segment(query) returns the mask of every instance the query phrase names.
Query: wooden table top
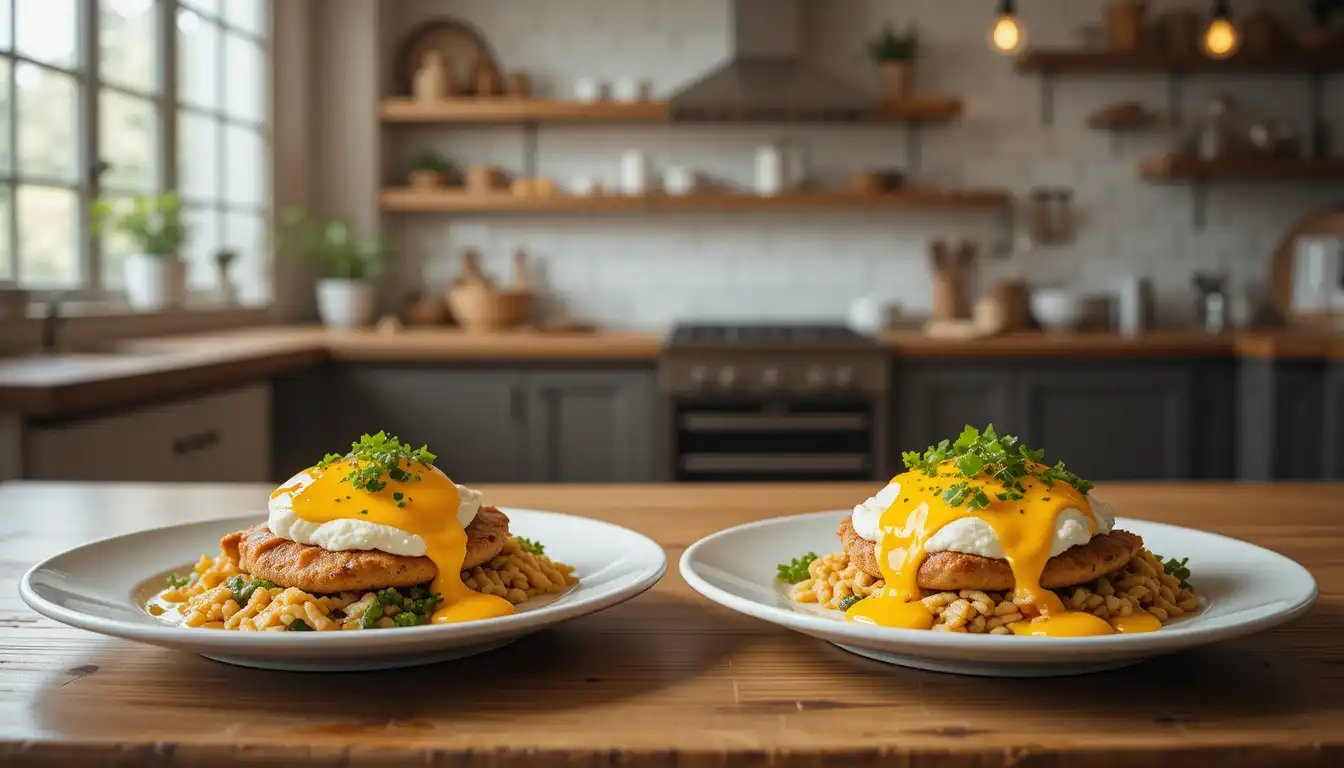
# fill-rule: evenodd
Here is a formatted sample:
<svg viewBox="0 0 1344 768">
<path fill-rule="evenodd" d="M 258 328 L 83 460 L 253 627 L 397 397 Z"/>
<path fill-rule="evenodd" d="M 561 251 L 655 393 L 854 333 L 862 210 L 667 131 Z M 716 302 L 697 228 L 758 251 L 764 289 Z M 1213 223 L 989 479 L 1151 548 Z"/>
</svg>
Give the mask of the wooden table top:
<svg viewBox="0 0 1344 768">
<path fill-rule="evenodd" d="M 1287 627 L 1109 673 L 1048 680 L 981 679 L 907 670 L 856 657 L 825 643 L 723 609 L 695 595 L 677 574 L 676 562 L 689 543 L 722 527 L 778 515 L 850 505 L 872 493 L 871 485 L 486 487 L 487 497 L 498 504 L 548 508 L 613 521 L 647 534 L 666 547 L 669 575 L 650 592 L 621 606 L 538 634 L 469 661 L 378 673 L 296 674 L 245 669 L 72 629 L 37 616 L 19 601 L 15 582 L 35 561 L 92 539 L 168 523 L 230 516 L 258 506 L 268 489 L 260 486 L 21 484 L 0 485 L 0 659 L 0 764 L 152 764 L 548 766 L 848 766 L 853 765 L 1056 766 L 1083 760 L 1089 765 L 1344 765 L 1344 485 L 1105 485 L 1100 490 L 1125 514 L 1214 530 L 1270 547 L 1306 564 L 1320 584 L 1321 599 L 1312 612 Z"/>
</svg>

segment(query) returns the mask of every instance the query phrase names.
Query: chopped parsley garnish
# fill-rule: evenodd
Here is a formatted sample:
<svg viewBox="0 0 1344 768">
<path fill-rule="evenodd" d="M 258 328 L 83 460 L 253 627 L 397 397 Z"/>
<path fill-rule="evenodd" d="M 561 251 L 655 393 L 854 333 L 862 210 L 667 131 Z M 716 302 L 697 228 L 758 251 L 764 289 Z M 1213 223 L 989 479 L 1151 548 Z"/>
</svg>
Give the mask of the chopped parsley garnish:
<svg viewBox="0 0 1344 768">
<path fill-rule="evenodd" d="M 247 604 L 255 591 L 259 588 L 278 589 L 279 585 L 264 579 L 254 579 L 245 582 L 241 576 L 234 575 L 224 583 L 230 590 L 235 601 L 241 606 Z"/>
<path fill-rule="evenodd" d="M 403 611 L 396 614 L 393 618 L 394 623 L 398 626 L 404 627 L 409 626 L 415 626 L 422 623 L 423 619 L 415 613 L 408 611 Z"/>
<path fill-rule="evenodd" d="M 384 606 L 393 606 L 402 607 L 403 597 L 396 588 L 388 588 L 377 591 L 376 596 L 378 602 Z"/>
<path fill-rule="evenodd" d="M 544 545 L 536 541 L 521 536 L 517 537 L 520 545 L 525 549 L 535 554 L 540 555 L 544 554 Z"/>
<path fill-rule="evenodd" d="M 865 598 L 855 595 L 849 595 L 838 601 L 839 610 L 846 611 L 855 604 Z"/>
<path fill-rule="evenodd" d="M 789 584 L 797 584 L 808 578 L 809 574 L 808 568 L 812 562 L 818 558 L 814 552 L 809 552 L 801 557 L 792 559 L 790 563 L 777 565 L 778 578 Z"/>
<path fill-rule="evenodd" d="M 997 482 L 1004 488 L 994 496 L 1000 501 L 1019 501 L 1026 492 L 1020 481 L 1030 476 L 1049 488 L 1061 481 L 1086 495 L 1094 486 L 1068 470 L 1062 461 L 1050 467 L 1044 464 L 1044 450 L 1034 450 L 1024 445 L 1014 435 L 997 435 L 992 424 L 982 431 L 967 425 L 955 441 L 943 440 L 923 452 L 909 451 L 901 453 L 906 468 L 934 478 L 945 477 L 958 479 L 941 492 L 943 501 L 954 507 L 966 505 L 974 509 L 986 509 L 992 502 L 978 483 L 969 482 L 985 479 Z M 945 464 L 951 464 L 952 472 L 941 471 Z"/>
<path fill-rule="evenodd" d="M 1163 566 L 1164 571 L 1169 575 L 1179 579 L 1181 589 L 1187 589 L 1191 586 L 1188 580 L 1191 574 L 1190 570 L 1187 566 L 1189 558 L 1184 558 L 1178 561 L 1174 558 L 1166 559 L 1154 552 L 1154 556 Z"/>
<path fill-rule="evenodd" d="M 383 614 L 383 606 L 380 602 L 375 602 L 366 608 L 361 617 L 361 627 L 364 629 L 371 629 L 376 627 Z"/>
<path fill-rule="evenodd" d="M 429 468 L 438 457 L 425 446 L 415 449 L 380 430 L 376 435 L 364 435 L 351 445 L 351 450 L 345 454 L 328 454 L 317 464 L 318 468 L 325 469 L 338 462 L 348 462 L 351 466 L 350 473 L 340 481 L 349 482 L 356 489 L 371 492 L 382 491 L 391 482 L 405 483 L 421 480 L 420 475 L 413 471 L 417 465 Z M 394 497 L 399 507 L 404 506 L 403 493 L 395 492 Z"/>
<path fill-rule="evenodd" d="M 170 587 L 177 588 L 187 586 L 191 581 L 193 575 L 184 576 L 180 576 L 176 574 L 172 574 L 167 577 L 167 582 Z"/>
</svg>

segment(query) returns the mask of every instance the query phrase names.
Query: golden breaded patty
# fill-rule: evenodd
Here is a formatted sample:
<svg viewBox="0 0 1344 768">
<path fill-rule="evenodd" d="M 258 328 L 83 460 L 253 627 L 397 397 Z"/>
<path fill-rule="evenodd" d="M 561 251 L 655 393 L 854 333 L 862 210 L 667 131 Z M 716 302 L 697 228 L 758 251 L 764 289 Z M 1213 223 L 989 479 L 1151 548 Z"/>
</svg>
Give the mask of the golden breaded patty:
<svg viewBox="0 0 1344 768">
<path fill-rule="evenodd" d="M 242 531 L 231 533 L 221 539 L 221 549 L 238 563 L 241 571 L 286 587 L 293 587 L 317 594 L 397 587 L 408 587 L 432 581 L 439 573 L 429 557 L 410 557 L 394 555 L 375 550 L 334 552 L 280 538 L 271 533 L 266 524 L 260 523 Z M 499 554 L 510 536 L 507 516 L 495 507 L 482 507 L 466 530 L 468 537 L 466 556 L 462 568 L 467 569 L 485 563 Z"/>
<path fill-rule="evenodd" d="M 1087 544 L 1073 547 L 1048 560 L 1040 580 L 1043 587 L 1055 589 L 1078 585 L 1123 568 L 1144 546 L 1140 536 L 1121 530 L 1114 530 L 1109 533 L 1093 537 Z M 918 586 L 923 589 L 939 591 L 970 589 L 988 592 L 1011 590 L 1015 580 L 1006 560 L 953 552 L 936 552 L 927 555 L 918 572 Z M 846 516 L 837 532 L 850 561 L 872 576 L 882 578 L 875 556 L 875 544 L 860 537 L 853 527 L 851 519 Z"/>
</svg>

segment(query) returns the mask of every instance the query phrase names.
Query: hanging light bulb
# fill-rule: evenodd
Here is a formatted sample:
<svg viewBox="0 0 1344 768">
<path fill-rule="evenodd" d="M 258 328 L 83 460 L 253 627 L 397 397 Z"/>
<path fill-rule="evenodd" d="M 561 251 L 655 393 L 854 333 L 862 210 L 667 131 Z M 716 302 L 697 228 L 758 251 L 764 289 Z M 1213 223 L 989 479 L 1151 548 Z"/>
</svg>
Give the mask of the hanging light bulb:
<svg viewBox="0 0 1344 768">
<path fill-rule="evenodd" d="M 1019 22 L 1016 16 L 1016 0 L 1001 0 L 998 14 L 988 36 L 988 41 L 991 48 L 998 53 L 1006 55 L 1013 54 L 1019 51 L 1025 46 L 1027 38 L 1026 32 Z"/>
<path fill-rule="evenodd" d="M 1241 41 L 1239 32 L 1231 20 L 1231 12 L 1229 0 L 1214 0 L 1210 23 L 1202 39 L 1202 47 L 1206 55 L 1215 59 L 1225 59 L 1235 54 L 1239 49 Z"/>
</svg>

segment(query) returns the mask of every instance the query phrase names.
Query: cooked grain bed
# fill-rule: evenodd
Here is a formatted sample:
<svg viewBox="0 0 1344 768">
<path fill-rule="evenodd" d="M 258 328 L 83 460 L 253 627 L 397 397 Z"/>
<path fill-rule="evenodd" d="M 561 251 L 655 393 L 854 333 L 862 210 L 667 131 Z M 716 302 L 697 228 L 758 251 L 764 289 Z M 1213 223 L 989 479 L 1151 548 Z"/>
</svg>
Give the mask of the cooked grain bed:
<svg viewBox="0 0 1344 768">
<path fill-rule="evenodd" d="M 162 601 L 178 604 L 184 627 L 252 631 L 286 631 L 295 620 L 301 620 L 315 631 L 362 629 L 362 611 L 378 600 L 375 592 L 348 592 L 331 595 L 314 595 L 295 588 L 257 588 L 244 605 L 239 604 L 225 583 L 231 576 L 240 575 L 249 580 L 250 576 L 239 571 L 235 561 L 223 553 L 216 557 L 203 556 L 194 567 L 194 577 L 188 586 L 167 589 L 158 595 Z M 561 593 L 578 581 L 572 567 L 531 552 L 515 537 L 507 542 L 500 554 L 485 565 L 462 572 L 463 581 L 470 589 L 504 598 L 517 605 L 539 595 Z M 396 626 L 393 618 L 401 609 L 386 605 L 376 627 L 387 628 Z M 332 616 L 337 609 L 346 615 Z"/>
<path fill-rule="evenodd" d="M 1193 611 L 1198 607 L 1198 599 L 1192 589 L 1180 587 L 1180 580 L 1166 573 L 1161 563 L 1148 550 L 1141 550 L 1122 570 L 1080 586 L 1056 591 L 1067 608 L 1091 613 L 1103 619 L 1146 611 L 1163 623 Z M 955 592 L 926 592 L 921 602 L 936 616 L 933 630 L 974 633 L 1011 634 L 1008 625 L 1025 618 L 1019 607 L 1003 592 L 986 593 L 973 590 Z M 876 579 L 849 562 L 846 554 L 838 553 L 818 558 L 809 565 L 809 578 L 792 587 L 791 596 L 795 602 L 817 604 L 830 609 L 838 609 L 839 600 L 852 595 L 867 597 L 884 586 L 884 580 Z"/>
</svg>

